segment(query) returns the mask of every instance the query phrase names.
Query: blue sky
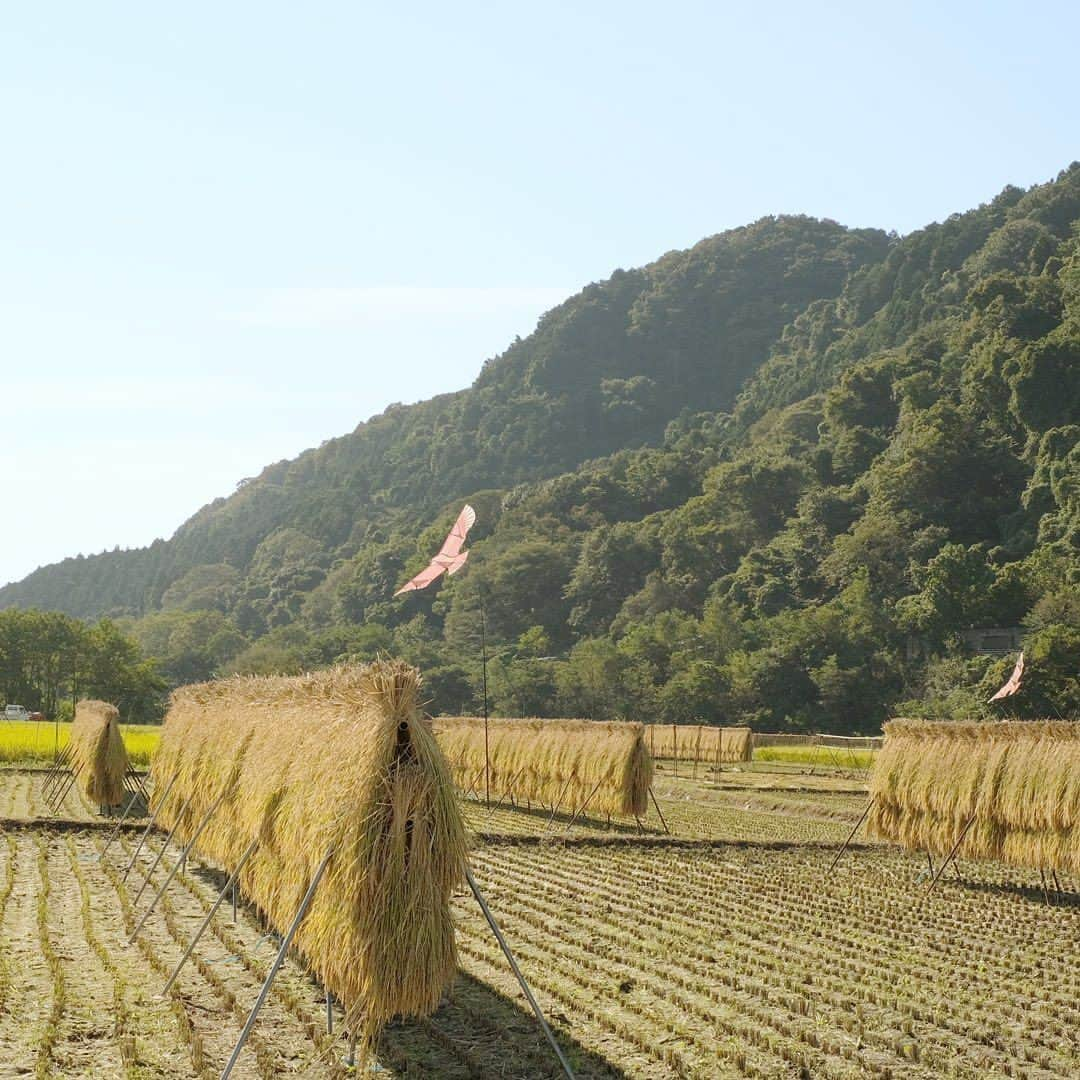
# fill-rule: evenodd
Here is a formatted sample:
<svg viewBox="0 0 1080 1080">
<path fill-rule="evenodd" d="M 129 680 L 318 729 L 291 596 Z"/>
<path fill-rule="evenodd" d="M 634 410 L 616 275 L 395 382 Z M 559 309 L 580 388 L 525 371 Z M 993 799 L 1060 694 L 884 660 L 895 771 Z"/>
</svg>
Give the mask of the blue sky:
<svg viewBox="0 0 1080 1080">
<path fill-rule="evenodd" d="M 0 532 L 0 583 L 68 554 L 147 543 L 267 464 L 346 431 L 387 405 L 461 387 L 545 309 L 588 282 L 768 213 L 801 212 L 905 232 L 988 199 L 1007 183 L 1039 183 L 1080 155 L 1074 72 L 1080 17 L 1074 4 L 837 4 L 599 3 L 378 5 L 354 3 L 108 4 L 49 3 L 8 8 L 0 31 L 0 399 L 4 406 L 0 469 L 7 522 Z"/>
</svg>

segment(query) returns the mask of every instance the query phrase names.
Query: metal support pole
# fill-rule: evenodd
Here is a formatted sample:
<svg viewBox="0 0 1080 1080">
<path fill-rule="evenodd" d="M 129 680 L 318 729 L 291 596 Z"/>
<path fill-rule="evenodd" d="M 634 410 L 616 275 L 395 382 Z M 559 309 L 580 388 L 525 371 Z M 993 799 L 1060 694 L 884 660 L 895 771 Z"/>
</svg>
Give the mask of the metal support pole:
<svg viewBox="0 0 1080 1080">
<path fill-rule="evenodd" d="M 489 815 L 495 810 L 500 808 L 504 800 L 512 791 L 513 785 L 521 774 L 525 770 L 526 766 L 522 766 L 514 776 L 494 807 L 490 807 L 488 811 Z"/>
<path fill-rule="evenodd" d="M 573 773 L 566 781 L 563 788 L 560 792 L 557 802 L 553 806 L 551 815 L 545 827 L 545 832 L 554 820 L 563 798 L 573 778 Z"/>
<path fill-rule="evenodd" d="M 190 795 L 181 808 L 176 822 L 165 838 L 147 875 L 133 902 L 132 907 L 136 907 L 142 894 L 150 883 L 151 879 L 175 834 L 183 815 L 191 801 Z"/>
<path fill-rule="evenodd" d="M 70 765 L 64 765 L 53 775 L 48 784 L 42 786 L 42 797 L 51 808 L 55 803 L 56 794 L 65 784 L 69 784 L 74 772 Z"/>
<path fill-rule="evenodd" d="M 220 1080 L 227 1080 L 236 1064 L 250 1034 L 259 1013 L 268 995 L 273 982 L 284 960 L 297 929 L 306 914 L 318 885 L 334 852 L 334 848 L 330 848 L 327 852 L 315 873 L 292 924 L 283 938 L 278 952 L 231 1055 L 221 1075 Z"/>
<path fill-rule="evenodd" d="M 868 815 L 876 800 L 876 795 L 866 807 L 835 857 L 829 868 L 827 876 L 831 875 L 842 856 L 849 846 L 854 837 Z"/>
<path fill-rule="evenodd" d="M 134 791 L 122 815 L 107 839 L 106 843 L 99 854 L 98 862 L 100 862 L 118 835 L 122 825 L 128 816 L 135 802 L 139 795 L 139 791 Z"/>
<path fill-rule="evenodd" d="M 237 865 L 195 934 L 187 949 L 163 987 L 159 996 L 164 997 L 179 975 L 182 969 L 221 905 L 231 886 L 234 897 L 238 876 L 258 844 L 257 838 L 251 842 L 241 857 Z"/>
<path fill-rule="evenodd" d="M 333 996 L 329 988 L 325 988 L 326 1010 L 326 1030 L 328 1035 L 333 1035 Z"/>
<path fill-rule="evenodd" d="M 125 779 L 130 778 L 133 783 L 141 793 L 147 805 L 149 805 L 149 797 L 141 778 L 136 772 L 133 767 L 129 764 Z"/>
<path fill-rule="evenodd" d="M 649 794 L 652 799 L 655 808 L 660 818 L 666 834 L 671 835 L 671 831 L 667 824 L 651 785 L 649 786 Z"/>
<path fill-rule="evenodd" d="M 129 943 L 133 941 L 155 908 L 176 875 L 186 863 L 187 855 L 193 848 L 199 837 L 226 796 L 227 790 L 217 798 L 198 825 L 190 839 L 183 849 L 180 858 L 171 869 L 162 885 L 128 939 Z"/>
<path fill-rule="evenodd" d="M 50 808 L 51 812 L 55 815 L 59 810 L 75 782 L 77 778 L 76 772 L 72 771 L 66 785 L 60 789 L 60 794 L 51 801 Z"/>
<path fill-rule="evenodd" d="M 65 747 L 58 757 L 54 759 L 44 777 L 42 783 L 42 792 L 43 798 L 47 796 L 48 789 L 54 785 L 66 766 L 70 756 L 70 747 Z"/>
<path fill-rule="evenodd" d="M 566 1076 L 571 1080 L 576 1080 L 575 1076 L 548 1024 L 529 986 L 521 972 L 512 953 L 473 876 L 470 868 L 466 866 L 466 876 L 468 883 L 518 982 L 558 1059 Z"/>
<path fill-rule="evenodd" d="M 564 831 L 568 831 L 583 813 L 595 795 L 603 781 L 603 777 L 600 778 L 583 804 L 575 813 L 566 827 Z"/>
<path fill-rule="evenodd" d="M 156 821 L 158 815 L 166 803 L 178 774 L 174 774 L 167 787 L 157 808 L 152 814 L 131 858 L 122 875 L 122 880 L 126 880 L 148 836 Z"/>
<path fill-rule="evenodd" d="M 932 892 L 945 869 L 955 856 L 960 846 L 974 822 L 977 816 L 973 813 L 965 825 L 961 833 L 949 854 L 939 868 L 935 876 L 928 887 L 927 893 Z"/>
<path fill-rule="evenodd" d="M 484 722 L 485 770 L 485 803 L 490 808 L 490 770 L 488 692 L 486 637 L 486 620 L 482 587 L 479 593 L 482 655 L 483 716 Z"/>
</svg>

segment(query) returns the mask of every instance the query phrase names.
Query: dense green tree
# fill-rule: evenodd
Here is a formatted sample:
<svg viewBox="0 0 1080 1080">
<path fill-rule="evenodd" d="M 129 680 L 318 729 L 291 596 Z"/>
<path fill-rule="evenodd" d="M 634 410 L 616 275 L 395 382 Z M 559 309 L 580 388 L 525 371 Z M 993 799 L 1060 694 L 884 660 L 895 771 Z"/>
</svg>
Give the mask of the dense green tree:
<svg viewBox="0 0 1080 1080">
<path fill-rule="evenodd" d="M 375 416 L 349 435 L 267 469 L 148 549 L 68 560 L 0 590 L 0 606 L 32 605 L 97 618 L 118 614 L 172 684 L 231 670 L 297 670 L 392 649 L 421 666 L 436 711 L 476 711 L 481 701 L 481 599 L 493 708 L 502 712 L 744 721 L 796 730 L 873 730 L 894 709 L 939 716 L 1074 714 L 1080 521 L 1080 165 L 1046 185 L 1006 189 L 987 204 L 901 238 L 802 218 L 765 219 L 589 286 L 542 318 L 534 333 L 488 363 L 470 389 Z M 34 665 L 9 660 L 32 625 L 0 625 L 0 678 L 12 691 L 53 701 L 82 662 L 69 625 L 40 616 Z M 1025 692 L 1005 704 L 987 704 L 1014 659 L 968 656 L 961 630 L 1023 624 L 1031 667 Z M 393 598 L 395 589 L 430 558 L 466 499 L 479 511 L 464 570 L 423 592 Z"/>
</svg>

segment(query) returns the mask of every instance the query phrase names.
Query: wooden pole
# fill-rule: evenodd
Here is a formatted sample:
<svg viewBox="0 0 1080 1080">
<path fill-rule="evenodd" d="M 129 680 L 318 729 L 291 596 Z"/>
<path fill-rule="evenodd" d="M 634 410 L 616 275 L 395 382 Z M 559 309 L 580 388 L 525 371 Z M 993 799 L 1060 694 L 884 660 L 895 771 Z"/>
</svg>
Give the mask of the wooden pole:
<svg viewBox="0 0 1080 1080">
<path fill-rule="evenodd" d="M 655 808 L 659 816 L 665 831 L 669 835 L 672 833 L 668 826 L 653 790 L 651 784 L 649 788 L 649 793 L 652 799 Z"/>
<path fill-rule="evenodd" d="M 526 766 L 522 766 L 514 776 L 494 807 L 490 807 L 488 811 L 489 817 L 492 812 L 500 807 L 503 801 L 512 791 L 513 784 L 521 774 L 525 770 Z"/>
<path fill-rule="evenodd" d="M 951 851 L 939 868 L 936 874 L 927 889 L 927 894 L 932 892 L 945 869 L 955 856 L 968 832 L 977 816 L 973 813 L 965 825 Z"/>
<path fill-rule="evenodd" d="M 566 781 L 557 801 L 553 806 L 550 818 L 545 829 L 549 827 L 554 820 L 563 798 L 573 778 L 573 773 Z"/>
<path fill-rule="evenodd" d="M 861 825 L 868 815 L 876 800 L 876 796 L 870 800 L 870 801 L 853 828 L 830 866 L 827 876 L 830 876 L 844 853 L 847 849 Z"/>
<path fill-rule="evenodd" d="M 588 797 L 579 809 L 575 813 L 566 827 L 564 831 L 568 831 L 578 819 L 582 815 L 601 785 L 604 779 L 602 776 L 596 783 Z"/>
<path fill-rule="evenodd" d="M 483 718 L 484 722 L 485 770 L 485 803 L 490 808 L 490 764 L 487 661 L 486 638 L 486 622 L 483 592 L 482 587 L 479 593 L 482 655 Z"/>
</svg>

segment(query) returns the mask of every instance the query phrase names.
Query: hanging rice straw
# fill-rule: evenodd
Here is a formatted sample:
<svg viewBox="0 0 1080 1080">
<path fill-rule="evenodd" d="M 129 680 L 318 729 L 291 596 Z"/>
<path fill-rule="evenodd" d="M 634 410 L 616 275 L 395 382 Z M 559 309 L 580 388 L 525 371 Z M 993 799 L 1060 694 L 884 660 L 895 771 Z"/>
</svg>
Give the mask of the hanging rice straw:
<svg viewBox="0 0 1080 1080">
<path fill-rule="evenodd" d="M 176 795 L 163 809 L 161 825 L 168 829 L 183 811 L 178 836 L 184 841 L 217 798 L 224 800 L 199 841 L 200 851 L 232 873 L 253 839 L 260 843 L 239 874 L 240 888 L 281 932 L 292 922 L 322 856 L 333 848 L 334 854 L 295 937 L 295 947 L 319 979 L 361 1024 L 364 1045 L 370 1048 L 383 1024 L 396 1015 L 427 1015 L 437 1007 L 457 968 L 449 896 L 465 880 L 466 838 L 447 766 L 418 703 L 419 673 L 402 662 L 381 660 L 362 668 L 346 667 L 290 678 L 235 678 L 183 688 L 174 693 L 152 769 L 157 779 L 176 775 Z"/>
<path fill-rule="evenodd" d="M 643 725 L 637 723 L 534 719 L 493 719 L 489 721 L 490 740 L 491 789 L 574 812 L 587 802 L 590 812 L 644 816 L 653 773 L 652 760 L 645 745 Z M 483 718 L 437 718 L 434 723 L 435 732 L 459 788 L 467 791 L 473 778 L 485 765 Z"/>
<path fill-rule="evenodd" d="M 974 818 L 964 842 L 964 856 L 994 859 L 1021 866 L 1080 872 L 1080 723 L 1066 721 L 934 722 L 895 719 L 886 725 L 884 746 L 876 757 L 870 790 L 875 803 L 867 824 L 871 834 L 915 849 L 945 855 L 953 848 L 966 824 Z"/>
<path fill-rule="evenodd" d="M 76 774 L 88 799 L 102 807 L 117 807 L 123 802 L 125 795 L 124 780 L 130 764 L 119 728 L 119 712 L 114 705 L 98 700 L 84 700 L 77 703 L 70 739 L 71 753 L 71 767 Z"/>
<path fill-rule="evenodd" d="M 685 725 L 657 724 L 647 724 L 646 729 L 646 740 L 655 759 L 677 757 L 681 760 L 694 760 L 696 747 L 699 761 L 706 763 L 734 763 L 747 762 L 752 759 L 753 739 L 751 728 L 743 726 Z"/>
</svg>

